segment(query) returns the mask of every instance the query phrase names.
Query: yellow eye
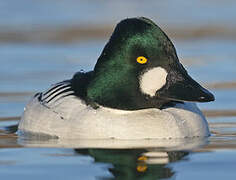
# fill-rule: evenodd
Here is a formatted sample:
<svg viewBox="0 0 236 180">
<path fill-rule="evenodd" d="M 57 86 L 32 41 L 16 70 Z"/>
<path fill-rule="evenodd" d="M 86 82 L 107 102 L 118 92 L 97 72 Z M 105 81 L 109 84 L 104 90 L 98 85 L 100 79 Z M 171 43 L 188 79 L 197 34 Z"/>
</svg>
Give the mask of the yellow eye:
<svg viewBox="0 0 236 180">
<path fill-rule="evenodd" d="M 140 57 L 136 57 L 138 58 L 136 59 L 138 63 L 143 64 L 147 63 L 148 60 L 146 60 L 148 59 L 143 56 L 138 56 Z"/>
</svg>

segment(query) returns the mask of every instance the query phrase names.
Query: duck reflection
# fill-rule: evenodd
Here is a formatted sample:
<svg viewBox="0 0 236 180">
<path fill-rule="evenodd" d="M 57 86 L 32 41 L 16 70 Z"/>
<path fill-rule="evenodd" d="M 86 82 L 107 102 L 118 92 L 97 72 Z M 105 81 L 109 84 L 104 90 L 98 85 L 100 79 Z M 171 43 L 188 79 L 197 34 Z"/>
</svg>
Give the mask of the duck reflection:
<svg viewBox="0 0 236 180">
<path fill-rule="evenodd" d="M 182 151 L 173 152 L 159 151 L 153 149 L 148 149 L 150 150 L 144 149 L 76 149 L 75 151 L 80 154 L 93 156 L 95 163 L 101 162 L 104 163 L 110 163 L 114 167 L 106 169 L 113 174 L 114 178 L 104 178 L 100 177 L 97 179 L 116 179 L 123 180 L 125 179 L 130 180 L 143 179 L 147 180 L 158 179 L 169 178 L 173 177 L 175 173 L 172 169 L 167 166 L 168 163 L 177 161 L 182 159 L 190 153 Z"/>
</svg>

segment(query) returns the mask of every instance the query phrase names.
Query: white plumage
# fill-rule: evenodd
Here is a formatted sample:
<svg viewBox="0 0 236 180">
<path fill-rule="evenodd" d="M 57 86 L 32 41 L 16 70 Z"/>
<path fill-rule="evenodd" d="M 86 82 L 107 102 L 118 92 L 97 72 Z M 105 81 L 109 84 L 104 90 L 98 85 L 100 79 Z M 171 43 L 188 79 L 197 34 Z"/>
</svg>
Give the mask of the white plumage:
<svg viewBox="0 0 236 180">
<path fill-rule="evenodd" d="M 195 103 L 188 103 L 178 104 L 174 107 L 172 107 L 161 110 L 154 108 L 133 111 L 119 110 L 103 107 L 96 109 L 86 105 L 78 97 L 71 95 L 73 96 L 67 96 L 63 98 L 57 97 L 57 101 L 52 101 L 48 103 L 39 101 L 37 96 L 33 98 L 27 106 L 25 110 L 19 125 L 19 132 L 28 133 L 26 132 L 34 133 L 45 134 L 61 138 L 70 139 L 80 138 L 81 139 L 105 139 L 109 138 L 122 139 L 140 139 L 159 138 L 161 139 L 193 137 L 200 137 L 209 136 L 209 131 L 207 122 L 201 112 L 197 107 Z"/>
<path fill-rule="evenodd" d="M 156 67 L 154 68 L 148 70 L 148 71 L 141 75 L 140 80 L 140 88 L 143 93 L 151 96 L 151 97 L 155 96 L 156 91 L 162 88 L 166 83 L 166 81 L 167 73 L 165 69 L 160 67 Z"/>
</svg>

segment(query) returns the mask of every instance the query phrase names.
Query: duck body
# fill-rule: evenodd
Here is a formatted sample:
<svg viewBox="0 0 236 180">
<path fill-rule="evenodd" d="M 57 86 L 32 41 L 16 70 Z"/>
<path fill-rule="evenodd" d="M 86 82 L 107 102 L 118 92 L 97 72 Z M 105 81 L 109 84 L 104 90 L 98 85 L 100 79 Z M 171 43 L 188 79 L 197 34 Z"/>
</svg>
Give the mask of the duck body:
<svg viewBox="0 0 236 180">
<path fill-rule="evenodd" d="M 117 26 L 113 34 L 104 49 L 95 66 L 94 70 L 86 73 L 76 73 L 72 79 L 54 85 L 46 91 L 35 95 L 26 107 L 19 124 L 19 133 L 24 134 L 29 133 L 49 135 L 61 138 L 100 139 L 114 138 L 119 139 L 179 138 L 209 136 L 209 131 L 207 122 L 205 118 L 194 102 L 206 102 L 214 100 L 214 96 L 192 79 L 179 61 L 176 54 L 175 48 L 167 36 L 157 25 L 147 18 L 134 18 L 121 21 Z"/>
<path fill-rule="evenodd" d="M 71 139 L 77 138 L 82 139 L 105 139 L 109 138 L 122 139 L 141 139 L 158 138 L 165 139 L 174 138 L 197 137 L 209 136 L 210 135 L 206 119 L 198 108 L 195 103 L 176 103 L 175 105 L 161 109 L 156 108 L 152 108 L 136 110 L 121 110 L 99 106 L 97 109 L 89 105 L 75 95 L 65 95 L 71 92 L 66 92 L 57 96 L 48 103 L 47 102 L 53 95 L 50 96 L 44 100 L 42 94 L 35 96 L 26 107 L 19 126 L 20 131 L 25 133 L 30 132 L 30 133 L 47 135 Z M 68 87 L 68 82 L 63 85 Z M 42 96 L 40 101 L 38 98 Z"/>
</svg>

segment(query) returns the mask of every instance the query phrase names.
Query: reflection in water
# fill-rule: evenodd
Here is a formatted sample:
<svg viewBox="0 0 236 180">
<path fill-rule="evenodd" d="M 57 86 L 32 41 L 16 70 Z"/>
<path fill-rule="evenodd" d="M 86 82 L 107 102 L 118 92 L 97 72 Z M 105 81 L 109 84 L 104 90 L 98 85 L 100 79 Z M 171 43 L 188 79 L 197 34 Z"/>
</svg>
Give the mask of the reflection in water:
<svg viewBox="0 0 236 180">
<path fill-rule="evenodd" d="M 174 176 L 175 172 L 170 168 L 166 166 L 169 162 L 174 162 L 182 159 L 190 153 L 182 151 L 173 151 L 169 152 L 161 151 L 155 151 L 155 149 L 97 149 L 76 149 L 75 151 L 80 154 L 93 156 L 95 163 L 109 163 L 114 167 L 106 169 L 115 177 L 109 179 L 119 179 L 122 180 L 127 179 L 131 180 L 142 179 L 156 179 L 169 178 Z M 100 177 L 97 179 L 107 179 L 109 178 L 105 178 Z"/>
</svg>

